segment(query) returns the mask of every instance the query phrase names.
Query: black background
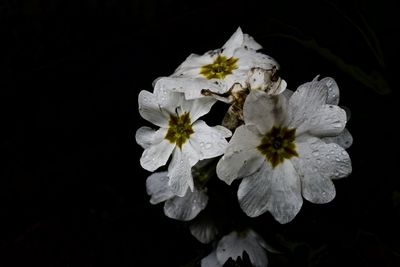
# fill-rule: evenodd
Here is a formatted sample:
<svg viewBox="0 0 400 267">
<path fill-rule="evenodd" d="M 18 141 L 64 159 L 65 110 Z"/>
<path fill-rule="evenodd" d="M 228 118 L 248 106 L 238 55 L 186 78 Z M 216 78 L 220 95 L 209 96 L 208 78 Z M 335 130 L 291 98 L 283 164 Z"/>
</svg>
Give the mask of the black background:
<svg viewBox="0 0 400 267">
<path fill-rule="evenodd" d="M 398 168 L 398 122 L 397 73 L 399 41 L 395 40 L 399 32 L 398 15 L 395 4 L 385 0 L 364 2 L 349 1 L 345 4 L 333 4 L 328 1 L 244 1 L 239 3 L 228 1 L 118 1 L 114 0 L 50 1 L 33 0 L 20 2 L 4 0 L 0 3 L 1 72 L 0 77 L 1 138 L 0 217 L 0 266 L 180 266 L 206 254 L 208 247 L 200 244 L 190 235 L 185 224 L 165 218 L 161 205 L 151 206 L 145 188 L 145 180 L 149 173 L 140 168 L 139 160 L 142 150 L 134 141 L 134 133 L 141 125 L 150 125 L 140 118 L 137 109 L 137 96 L 141 89 L 152 90 L 151 83 L 156 77 L 169 75 L 191 53 L 202 53 L 222 46 L 239 25 L 265 48 L 263 52 L 277 59 L 281 66 L 281 75 L 292 89 L 318 75 L 335 77 L 341 90 L 341 104 L 350 108 L 352 116 L 348 126 L 355 140 L 349 151 L 353 161 L 353 174 L 348 178 L 335 182 L 337 193 L 335 200 L 325 205 L 304 204 L 298 216 L 288 225 L 278 225 L 268 213 L 254 220 L 253 227 L 262 234 L 277 233 L 284 236 L 290 250 L 281 255 L 269 254 L 270 266 L 400 266 L 400 192 Z M 388 83 L 391 91 L 368 87 L 356 79 L 357 74 L 343 67 L 340 60 L 351 66 L 357 66 L 371 79 L 374 70 Z M 383 53 L 384 64 L 379 63 L 363 37 L 364 32 L 372 42 L 375 34 Z M 308 46 L 287 36 L 305 40 L 314 39 L 319 46 Z"/>
</svg>

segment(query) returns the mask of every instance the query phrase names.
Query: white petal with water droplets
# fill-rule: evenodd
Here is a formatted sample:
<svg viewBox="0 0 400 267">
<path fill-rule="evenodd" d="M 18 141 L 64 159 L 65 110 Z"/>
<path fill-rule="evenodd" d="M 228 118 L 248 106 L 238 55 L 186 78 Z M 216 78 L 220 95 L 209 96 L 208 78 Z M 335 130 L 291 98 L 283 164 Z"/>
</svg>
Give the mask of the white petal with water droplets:
<svg viewBox="0 0 400 267">
<path fill-rule="evenodd" d="M 288 128 L 297 128 L 316 112 L 321 106 L 326 104 L 327 96 L 328 94 L 326 86 L 324 84 L 317 81 L 313 81 L 304 84 L 300 86 L 291 96 L 289 100 L 288 110 L 289 120 Z"/>
<path fill-rule="evenodd" d="M 333 78 L 329 77 L 326 77 L 320 80 L 320 83 L 324 84 L 327 88 L 327 92 L 328 92 L 326 104 L 337 105 L 338 105 L 340 95 L 338 86 L 336 82 Z"/>
<path fill-rule="evenodd" d="M 203 55 L 192 54 L 188 56 L 185 60 L 175 71 L 171 76 L 172 77 L 201 77 L 200 74 L 201 67 L 210 64 L 212 64 L 214 60 L 212 56 L 211 57 L 209 53 L 207 53 Z"/>
<path fill-rule="evenodd" d="M 160 143 L 152 145 L 146 149 L 144 151 L 140 160 L 141 166 L 145 169 L 152 172 L 159 168 L 161 166 L 165 165 L 167 161 L 175 147 L 175 144 L 172 144 L 168 141 L 164 139 Z"/>
<path fill-rule="evenodd" d="M 212 92 L 220 94 L 225 93 L 228 89 L 225 81 L 221 80 L 208 80 L 201 77 L 198 72 L 195 76 L 173 77 L 166 77 L 161 79 L 159 83 L 160 83 L 160 89 L 169 90 L 176 93 L 177 92 L 184 93 L 186 99 L 188 100 L 192 99 L 203 98 L 202 90 L 205 89 L 209 90 Z"/>
<path fill-rule="evenodd" d="M 218 243 L 216 251 L 218 260 L 220 264 L 224 264 L 231 257 L 235 262 L 238 257 L 243 257 L 244 250 L 249 256 L 251 262 L 254 267 L 263 267 L 267 266 L 268 262 L 266 252 L 260 244 L 258 239 L 252 234 L 250 234 L 246 231 L 240 232 L 234 231 L 229 234 L 223 237 Z"/>
<path fill-rule="evenodd" d="M 171 190 L 168 184 L 168 180 L 167 172 L 156 172 L 158 173 L 154 173 L 147 178 L 146 182 L 146 186 L 147 194 L 151 196 L 150 203 L 153 204 L 157 204 L 161 202 L 165 201 L 175 196 Z"/>
<path fill-rule="evenodd" d="M 236 49 L 242 46 L 244 39 L 243 33 L 240 27 L 235 31 L 235 32 L 228 40 L 224 45 L 222 54 L 228 58 L 232 57 L 233 56 Z"/>
<path fill-rule="evenodd" d="M 165 115 L 162 111 L 158 103 L 155 95 L 147 91 L 143 90 L 139 93 L 138 99 L 139 111 L 139 112 L 142 117 L 152 123 L 158 126 L 163 127 L 167 127 L 168 125 L 168 116 Z"/>
<path fill-rule="evenodd" d="M 211 97 L 204 97 L 197 99 L 184 101 L 182 104 L 182 110 L 190 113 L 191 122 L 193 123 L 194 122 L 199 118 L 204 115 L 208 113 L 213 105 L 216 101 L 216 99 Z"/>
<path fill-rule="evenodd" d="M 145 126 L 140 128 L 136 131 L 135 138 L 137 143 L 145 149 L 149 147 L 153 144 L 156 144 L 161 142 L 164 138 L 167 132 L 167 129 L 163 128 L 161 128 L 157 131 L 148 127 Z"/>
<path fill-rule="evenodd" d="M 283 224 L 291 221 L 298 213 L 302 205 L 302 201 L 300 183 L 300 179 L 289 160 L 286 160 L 273 169 L 269 163 L 263 164 L 259 170 L 250 176 L 243 178 L 238 190 L 238 197 L 241 208 L 248 216 L 253 217 L 258 216 L 269 210 L 277 221 Z"/>
<path fill-rule="evenodd" d="M 322 105 L 311 114 L 306 115 L 309 117 L 303 123 L 299 125 L 296 131 L 296 135 L 300 135 L 306 131 L 312 135 L 321 137 L 330 136 L 335 136 L 342 132 L 346 124 L 346 114 L 344 110 L 337 106 L 333 105 Z"/>
<path fill-rule="evenodd" d="M 194 188 L 192 193 L 192 190 L 187 190 L 186 194 L 182 197 L 177 196 L 170 199 L 165 202 L 164 208 L 164 212 L 167 217 L 174 219 L 184 221 L 189 221 L 195 218 L 206 206 L 208 201 L 208 197 L 204 191 Z"/>
<path fill-rule="evenodd" d="M 217 165 L 216 171 L 219 178 L 229 184 L 234 180 L 241 177 L 238 175 L 248 175 L 257 170 L 261 165 L 264 160 L 264 158 L 260 152 L 255 148 L 260 144 L 261 138 L 259 135 L 255 126 L 241 125 L 243 126 L 238 127 L 229 143 L 224 155 L 220 160 Z"/>
<path fill-rule="evenodd" d="M 216 157 L 221 155 L 224 153 L 228 143 L 225 138 L 228 130 L 222 127 L 209 127 L 204 121 L 198 120 L 193 125 L 193 130 L 194 132 L 191 137 L 189 141 L 192 145 L 198 151 L 200 155 L 200 159 L 204 159 Z"/>
<path fill-rule="evenodd" d="M 335 143 L 339 145 L 345 149 L 349 148 L 352 144 L 353 142 L 353 138 L 351 134 L 346 127 L 339 135 L 331 137 L 326 137 L 322 138 L 323 141 L 327 143 Z"/>
<path fill-rule="evenodd" d="M 247 34 L 243 34 L 243 42 L 242 47 L 246 49 L 250 49 L 257 50 L 261 49 L 262 47 L 260 44 L 255 41 L 253 37 Z"/>
<path fill-rule="evenodd" d="M 262 91 L 256 90 L 252 90 L 245 100 L 243 111 L 244 119 L 246 125 L 250 124 L 255 125 L 261 134 L 265 134 L 274 126 L 278 126 L 285 120 L 286 98 L 280 95 L 275 96 L 271 96 L 266 93 Z"/>
<path fill-rule="evenodd" d="M 176 195 L 181 197 L 185 195 L 188 188 L 189 187 L 192 191 L 194 187 L 191 171 L 191 166 L 188 158 L 183 155 L 182 151 L 178 147 L 174 151 L 171 161 L 168 168 L 169 184 L 173 193 Z"/>
<path fill-rule="evenodd" d="M 335 189 L 331 180 L 348 176 L 351 172 L 351 163 L 350 158 L 345 150 L 335 143 L 327 144 L 317 138 L 310 138 L 303 142 L 298 142 L 297 145 L 299 156 L 291 160 L 297 171 L 301 176 L 302 192 L 304 198 L 314 203 L 326 203 L 332 200 L 335 196 Z"/>
</svg>

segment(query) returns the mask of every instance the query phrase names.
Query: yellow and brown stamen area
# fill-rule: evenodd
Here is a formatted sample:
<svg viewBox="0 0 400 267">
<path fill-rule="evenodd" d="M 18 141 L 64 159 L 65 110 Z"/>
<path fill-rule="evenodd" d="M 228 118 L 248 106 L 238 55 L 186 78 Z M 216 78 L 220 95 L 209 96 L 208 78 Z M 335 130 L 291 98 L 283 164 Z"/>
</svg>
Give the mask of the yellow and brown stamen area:
<svg viewBox="0 0 400 267">
<path fill-rule="evenodd" d="M 297 157 L 299 156 L 296 150 L 296 146 L 294 142 L 295 138 L 296 128 L 289 129 L 285 127 L 276 127 L 274 126 L 263 138 L 260 145 L 257 148 L 266 158 L 271 164 L 273 168 L 274 168 L 281 163 L 283 163 L 285 159 L 289 159 L 296 156 Z"/>
<path fill-rule="evenodd" d="M 200 74 L 204 75 L 207 79 L 223 79 L 228 75 L 232 74 L 233 70 L 237 69 L 237 63 L 239 59 L 234 57 L 228 58 L 222 55 L 220 55 L 214 60 L 215 61 L 211 64 L 206 65 L 201 68 Z"/>
<path fill-rule="evenodd" d="M 172 143 L 177 145 L 180 149 L 182 149 L 182 145 L 187 141 L 194 132 L 192 128 L 191 123 L 190 114 L 187 112 L 182 115 L 178 116 L 170 115 L 169 126 L 165 139 Z"/>
</svg>

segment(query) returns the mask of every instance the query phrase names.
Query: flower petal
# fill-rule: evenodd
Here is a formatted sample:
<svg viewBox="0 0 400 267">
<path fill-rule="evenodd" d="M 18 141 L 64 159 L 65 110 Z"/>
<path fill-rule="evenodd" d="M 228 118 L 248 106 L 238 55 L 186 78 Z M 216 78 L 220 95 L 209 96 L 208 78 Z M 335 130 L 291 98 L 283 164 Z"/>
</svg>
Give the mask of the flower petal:
<svg viewBox="0 0 400 267">
<path fill-rule="evenodd" d="M 318 81 L 311 81 L 300 86 L 292 95 L 289 100 L 289 106 L 288 110 L 289 116 L 289 121 L 288 126 L 291 128 L 298 128 L 305 120 L 313 115 L 321 106 L 326 104 L 327 96 L 328 96 L 327 87 L 322 83 Z"/>
<path fill-rule="evenodd" d="M 153 204 L 157 204 L 161 202 L 165 201 L 175 196 L 170 189 L 168 185 L 168 179 L 167 172 L 156 172 L 158 173 L 154 173 L 147 178 L 146 183 L 147 194 L 151 196 L 150 203 Z"/>
<path fill-rule="evenodd" d="M 352 144 L 353 142 L 353 138 L 351 134 L 348 130 L 347 128 L 344 128 L 342 132 L 338 135 L 333 137 L 326 137 L 322 138 L 323 141 L 329 144 L 330 143 L 335 143 L 339 145 L 345 149 L 349 148 Z"/>
<path fill-rule="evenodd" d="M 214 51 L 209 51 L 209 52 L 203 55 L 192 54 L 188 56 L 185 60 L 175 71 L 171 76 L 172 77 L 200 77 L 200 71 L 201 67 L 209 64 L 213 63 L 214 59 L 211 55 L 216 53 L 218 52 L 212 53 Z"/>
<path fill-rule="evenodd" d="M 219 178 L 229 184 L 230 184 L 237 178 L 249 175 L 257 170 L 265 159 L 262 154 L 258 152 L 256 148 L 260 143 L 261 138 L 254 132 L 257 132 L 254 126 L 243 125 L 237 128 L 227 148 L 223 157 L 219 161 L 217 165 L 216 171 Z"/>
<path fill-rule="evenodd" d="M 275 96 L 271 96 L 264 92 L 259 90 L 253 90 L 247 97 L 245 101 L 243 110 L 244 120 L 246 124 L 251 124 L 255 125 L 261 134 L 265 134 L 274 126 L 278 126 L 285 120 L 286 98 L 280 95 Z"/>
<path fill-rule="evenodd" d="M 261 49 L 262 47 L 260 44 L 255 41 L 253 37 L 247 34 L 243 34 L 243 42 L 242 47 L 246 49 L 250 49 L 257 50 Z"/>
<path fill-rule="evenodd" d="M 339 95 L 339 90 L 338 86 L 336 82 L 333 78 L 329 77 L 326 77 L 320 80 L 320 83 L 324 84 L 327 88 L 328 95 L 327 96 L 326 104 L 337 105 L 338 105 L 339 101 L 340 93 Z"/>
<path fill-rule="evenodd" d="M 201 267 L 223 267 L 223 265 L 219 263 L 216 255 L 216 251 L 214 249 L 210 254 L 201 260 Z"/>
<path fill-rule="evenodd" d="M 144 151 L 140 160 L 141 166 L 145 169 L 149 171 L 154 171 L 161 166 L 165 165 L 167 161 L 175 147 L 175 145 L 164 139 L 160 143 L 152 145 L 144 150 Z"/>
<path fill-rule="evenodd" d="M 296 169 L 299 173 L 306 172 L 317 172 L 320 177 L 331 179 L 337 179 L 345 177 L 351 173 L 352 169 L 350 157 L 344 148 L 334 143 L 327 144 L 318 138 L 310 138 L 301 142 L 297 142 L 299 157 L 293 158 L 292 161 Z"/>
<path fill-rule="evenodd" d="M 194 186 L 193 184 L 193 180 L 191 172 L 191 166 L 188 158 L 184 156 L 181 150 L 177 148 L 174 152 L 172 158 L 168 168 L 169 184 L 173 193 L 178 196 L 183 197 L 185 194 L 189 186 L 192 191 Z"/>
<path fill-rule="evenodd" d="M 251 262 L 254 267 L 264 267 L 268 265 L 268 261 L 267 257 L 266 252 L 260 245 L 257 239 L 246 231 L 240 232 L 234 231 L 229 234 L 223 237 L 219 242 L 216 250 L 217 258 L 220 264 L 224 264 L 231 257 L 235 262 L 238 257 L 243 257 L 244 250 L 249 256 Z"/>
<path fill-rule="evenodd" d="M 139 93 L 138 99 L 139 111 L 139 112 L 142 117 L 148 121 L 158 126 L 163 127 L 167 127 L 168 125 L 168 118 L 162 111 L 158 103 L 155 95 L 147 91 L 143 90 Z"/>
<path fill-rule="evenodd" d="M 243 33 L 240 27 L 238 27 L 238 28 L 235 32 L 228 40 L 224 45 L 222 54 L 229 58 L 233 56 L 235 50 L 240 47 L 242 46 L 244 39 Z"/>
<path fill-rule="evenodd" d="M 156 98 L 157 103 L 162 109 L 167 111 L 168 114 L 176 114 L 176 108 L 179 107 L 184 100 L 184 97 L 182 93 L 177 92 L 173 90 L 174 86 L 181 79 L 175 78 L 166 77 L 162 77 L 157 80 L 154 86 L 154 94 Z"/>
<path fill-rule="evenodd" d="M 193 123 L 198 120 L 197 119 L 206 114 L 210 111 L 213 105 L 217 100 L 211 97 L 204 97 L 199 99 L 189 100 L 183 101 L 182 106 L 182 110 L 190 113 L 191 122 Z"/>
<path fill-rule="evenodd" d="M 221 126 L 219 127 L 210 127 L 203 121 L 199 120 L 193 124 L 194 133 L 191 137 L 189 141 L 196 150 L 199 151 L 200 159 L 204 159 L 216 157 L 222 155 L 225 151 L 228 143 L 225 139 L 229 130 Z"/>
<path fill-rule="evenodd" d="M 137 143 L 145 149 L 149 147 L 153 144 L 160 143 L 165 136 L 167 131 L 165 128 L 160 128 L 159 130 L 155 131 L 155 130 L 145 126 L 140 128 L 136 131 L 136 133 L 135 138 Z"/>
<path fill-rule="evenodd" d="M 271 68 L 275 67 L 279 69 L 279 65 L 277 61 L 271 57 L 267 55 L 257 52 L 253 50 L 248 50 L 244 48 L 237 48 L 233 56 L 237 58 L 239 58 L 238 65 L 238 69 L 240 70 L 244 70 L 248 71 L 252 68 L 262 68 L 268 70 L 273 69 Z"/>
<path fill-rule="evenodd" d="M 337 106 L 333 105 L 324 105 L 315 110 L 314 114 L 308 114 L 309 116 L 297 129 L 296 134 L 298 136 L 305 132 L 308 132 L 312 135 L 321 137 L 330 136 L 336 136 L 342 132 L 346 124 L 346 114 L 344 110 Z"/>
<path fill-rule="evenodd" d="M 165 202 L 164 208 L 164 212 L 167 217 L 178 220 L 185 221 L 189 221 L 195 218 L 206 206 L 208 201 L 208 197 L 204 191 L 194 188 L 192 193 L 192 191 L 187 189 L 185 196 L 181 197 L 177 196 L 170 199 Z"/>
<path fill-rule="evenodd" d="M 191 100 L 192 99 L 203 98 L 202 90 L 207 89 L 212 92 L 219 94 L 223 94 L 229 89 L 223 80 L 208 80 L 200 77 L 198 73 L 195 75 L 186 75 L 183 77 L 165 77 L 160 79 L 158 88 L 160 88 L 159 90 L 165 89 L 174 92 L 180 92 L 185 94 L 185 99 Z"/>
<path fill-rule="evenodd" d="M 248 216 L 253 217 L 258 216 L 269 210 L 277 221 L 283 224 L 291 221 L 298 213 L 302 205 L 301 189 L 300 180 L 295 170 L 289 160 L 287 160 L 273 169 L 270 164 L 263 164 L 259 171 L 250 176 L 244 178 L 241 183 L 238 190 L 238 197 L 240 205 L 243 210 Z"/>
<path fill-rule="evenodd" d="M 214 240 L 219 231 L 218 230 L 218 229 L 211 219 L 203 216 L 201 216 L 205 213 L 203 213 L 197 217 L 191 224 L 189 227 L 191 234 L 200 242 L 204 244 L 207 244 Z"/>
</svg>

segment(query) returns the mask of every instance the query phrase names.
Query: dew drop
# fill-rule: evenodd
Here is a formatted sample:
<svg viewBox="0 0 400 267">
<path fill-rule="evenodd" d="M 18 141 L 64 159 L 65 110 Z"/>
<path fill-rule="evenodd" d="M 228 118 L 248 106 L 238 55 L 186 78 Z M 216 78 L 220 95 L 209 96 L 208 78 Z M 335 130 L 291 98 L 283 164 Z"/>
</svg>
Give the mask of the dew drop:
<svg viewBox="0 0 400 267">
<path fill-rule="evenodd" d="M 312 154 L 314 156 L 318 156 L 319 154 L 319 152 L 317 151 L 313 151 Z"/>
<path fill-rule="evenodd" d="M 339 159 L 341 158 L 337 157 L 334 159 L 338 162 L 341 160 Z"/>
<path fill-rule="evenodd" d="M 206 149 L 210 149 L 212 146 L 212 144 L 210 143 L 206 143 L 205 146 Z"/>
</svg>

